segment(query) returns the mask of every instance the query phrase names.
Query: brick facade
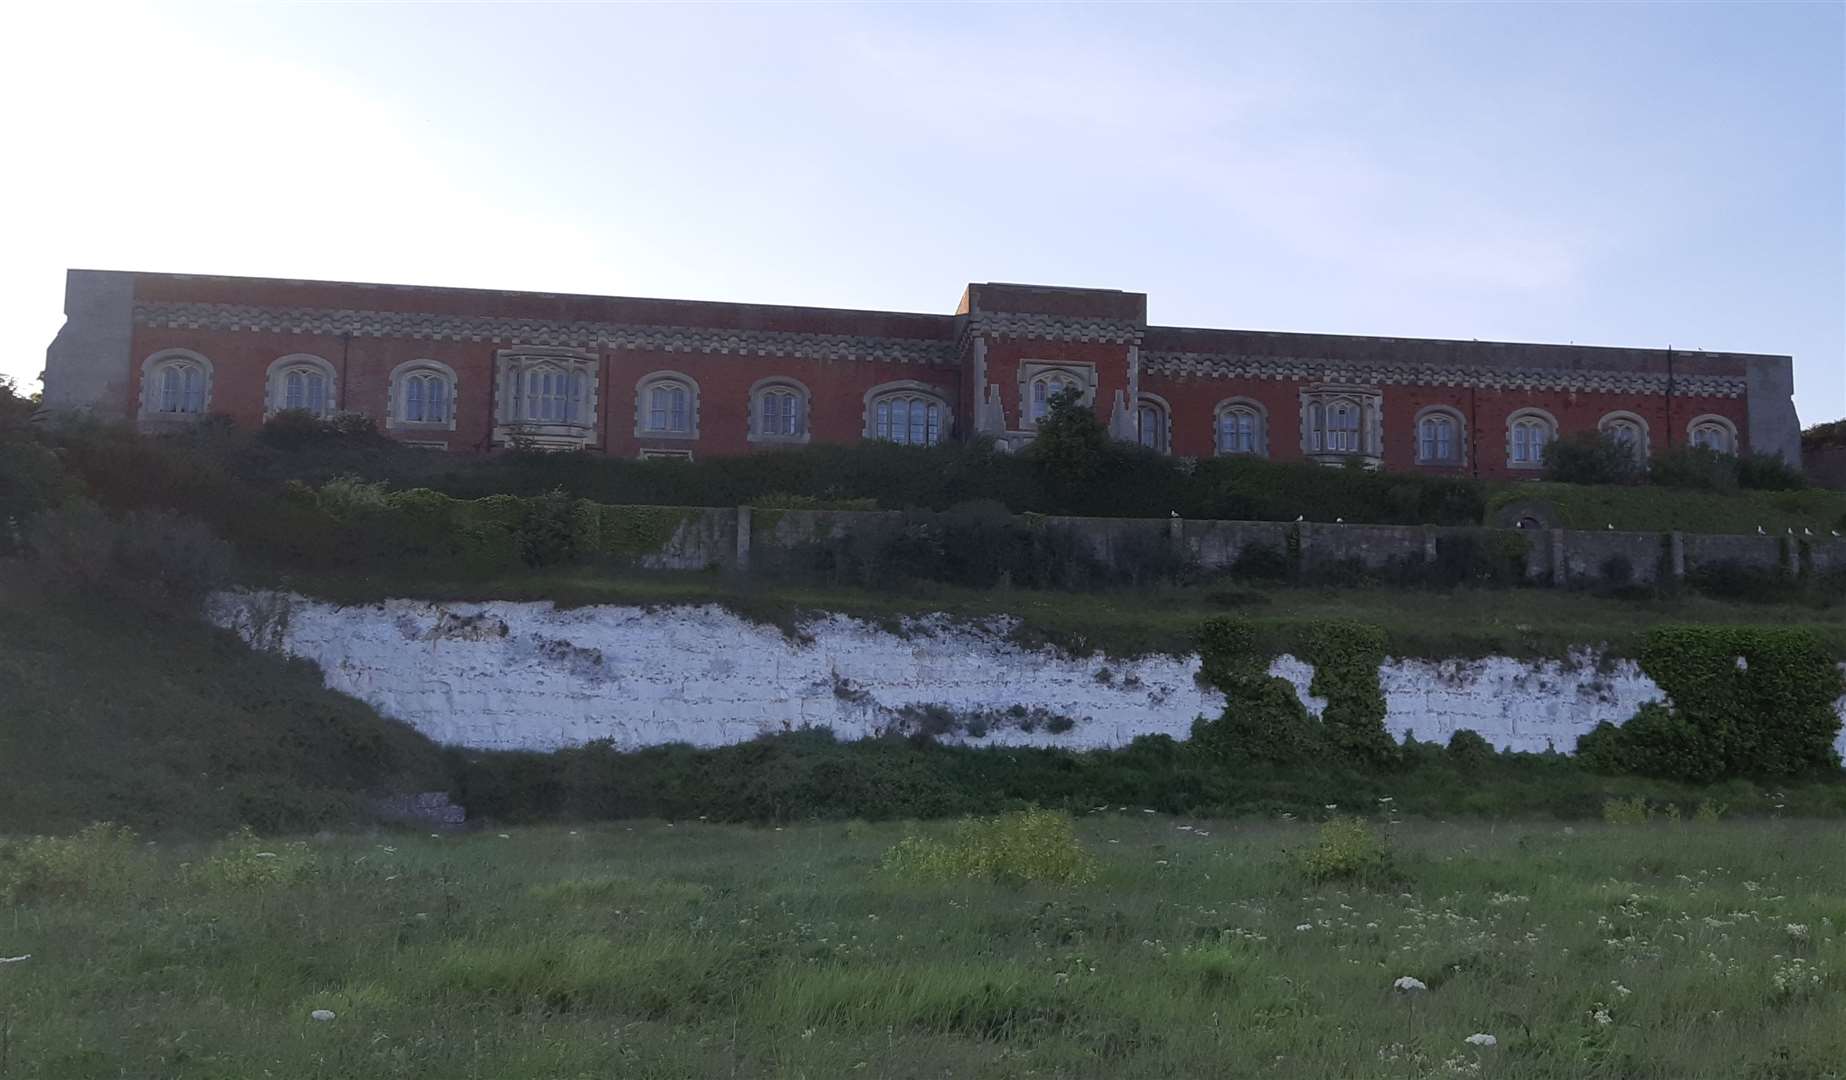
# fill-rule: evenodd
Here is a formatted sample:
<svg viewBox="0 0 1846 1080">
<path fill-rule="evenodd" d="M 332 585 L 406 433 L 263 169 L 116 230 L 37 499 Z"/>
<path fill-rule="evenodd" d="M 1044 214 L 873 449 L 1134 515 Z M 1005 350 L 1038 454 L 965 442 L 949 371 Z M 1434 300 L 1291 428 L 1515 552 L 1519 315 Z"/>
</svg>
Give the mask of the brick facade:
<svg viewBox="0 0 1846 1080">
<path fill-rule="evenodd" d="M 1775 450 L 1798 462 L 1789 357 L 1194 329 L 1148 325 L 1144 294 L 1003 284 L 970 284 L 954 314 L 923 314 L 184 275 L 70 271 L 65 326 L 47 354 L 46 406 L 135 421 L 154 431 L 216 412 L 247 426 L 290 404 L 369 415 L 394 437 L 455 451 L 484 451 L 519 440 L 625 456 L 738 454 L 814 442 L 991 438 L 1015 448 L 1031 440 L 1035 397 L 1075 384 L 1115 435 L 1187 457 L 1247 451 L 1278 459 L 1363 460 L 1370 465 L 1492 477 L 1533 475 L 1516 460 L 1510 421 L 1524 415 L 1552 438 L 1619 422 L 1651 452 L 1686 443 L 1697 425 L 1735 450 Z"/>
</svg>

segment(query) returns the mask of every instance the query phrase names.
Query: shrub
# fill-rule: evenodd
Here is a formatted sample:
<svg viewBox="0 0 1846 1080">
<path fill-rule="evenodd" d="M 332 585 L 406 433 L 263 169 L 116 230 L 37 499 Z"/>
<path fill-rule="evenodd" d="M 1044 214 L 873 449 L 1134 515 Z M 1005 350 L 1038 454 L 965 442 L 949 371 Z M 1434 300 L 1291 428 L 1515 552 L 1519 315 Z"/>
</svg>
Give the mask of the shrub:
<svg viewBox="0 0 1846 1080">
<path fill-rule="evenodd" d="M 1068 815 L 1046 810 L 1029 810 L 988 818 L 964 819 L 944 841 L 915 834 L 909 835 L 887 852 L 881 865 L 888 872 L 901 877 L 923 881 L 983 880 L 1016 885 L 1029 883 L 1080 884 L 1095 878 L 1097 861 L 1083 849 Z"/>
<path fill-rule="evenodd" d="M 1436 537 L 1436 556 L 1434 563 L 1424 569 L 1426 578 L 1436 584 L 1446 586 L 1470 584 L 1504 587 L 1518 585 L 1524 581 L 1530 541 L 1526 535 L 1514 530 L 1469 529 L 1445 531 Z"/>
<path fill-rule="evenodd" d="M 231 548 L 201 523 L 167 511 L 129 512 L 119 522 L 88 501 L 78 501 L 39 516 L 30 538 L 30 548 L 49 580 L 70 590 L 95 592 L 116 599 L 183 608 L 195 607 L 208 592 L 224 586 L 230 580 Z"/>
<path fill-rule="evenodd" d="M 1833 746 L 1841 724 L 1832 706 L 1846 688 L 1832 655 L 1814 632 L 1800 629 L 1711 626 L 1662 628 L 1650 632 L 1641 657 L 1642 666 L 1668 696 L 1670 703 L 1649 703 L 1621 728 L 1604 723 L 1578 741 L 1578 753 L 1591 768 L 1697 782 L 1743 777 L 1775 778 L 1838 770 L 1841 761 Z"/>
<path fill-rule="evenodd" d="M 264 842 L 246 825 L 233 834 L 201 864 L 187 866 L 189 879 L 203 887 L 233 890 L 259 890 L 295 884 L 313 876 L 318 869 L 318 860 L 312 849 L 303 841 Z"/>
<path fill-rule="evenodd" d="M 1652 457 L 1648 465 L 1648 480 L 1654 485 L 1682 489 L 1726 492 L 1735 490 L 1739 485 L 1739 462 L 1736 456 L 1702 446 L 1683 446 L 1666 450 Z"/>
<path fill-rule="evenodd" d="M 1606 434 L 1586 432 L 1554 439 L 1546 446 L 1544 458 L 1545 479 L 1554 482 L 1591 485 L 1636 483 L 1642 476 L 1642 467 L 1632 449 Z"/>
<path fill-rule="evenodd" d="M 1606 823 L 1614 825 L 1643 825 L 1650 819 L 1650 810 L 1646 799 L 1639 795 L 1625 798 L 1613 798 L 1603 801 L 1602 816 Z"/>
<path fill-rule="evenodd" d="M 154 871 L 154 861 L 138 843 L 136 834 L 128 828 L 104 822 L 91 825 L 68 837 L 42 836 L 11 842 L 0 840 L 0 901 L 15 902 L 67 897 L 125 897 Z"/>
<path fill-rule="evenodd" d="M 1784 460 L 1780 454 L 1756 452 L 1745 455 L 1738 460 L 1738 483 L 1743 488 L 1759 490 L 1797 490 L 1807 487 L 1806 477 L 1801 471 Z"/>
<path fill-rule="evenodd" d="M 1459 729 L 1452 733 L 1446 747 L 1446 758 L 1464 773 L 1475 774 L 1495 759 L 1496 752 L 1492 745 L 1477 732 L 1467 729 Z"/>
<path fill-rule="evenodd" d="M 1364 822 L 1354 817 L 1337 817 L 1320 826 L 1314 845 L 1304 851 L 1291 854 L 1290 861 L 1294 869 L 1311 884 L 1317 885 L 1332 881 L 1349 881 L 1368 886 L 1386 885 L 1401 880 L 1390 844 Z"/>
</svg>

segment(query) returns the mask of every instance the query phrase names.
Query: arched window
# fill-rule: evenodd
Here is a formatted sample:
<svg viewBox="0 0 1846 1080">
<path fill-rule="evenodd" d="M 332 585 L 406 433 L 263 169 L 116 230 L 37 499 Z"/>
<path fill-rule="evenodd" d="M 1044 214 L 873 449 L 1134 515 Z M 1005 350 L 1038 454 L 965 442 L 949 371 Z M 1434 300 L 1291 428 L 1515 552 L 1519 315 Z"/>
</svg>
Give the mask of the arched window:
<svg viewBox="0 0 1846 1080">
<path fill-rule="evenodd" d="M 1309 436 L 1308 440 L 1310 452 L 1356 453 L 1362 450 L 1362 411 L 1359 403 L 1343 398 L 1336 398 L 1325 402 L 1317 401 L 1310 404 L 1308 411 Z"/>
<path fill-rule="evenodd" d="M 1031 385 L 1030 416 L 1034 423 L 1042 419 L 1048 414 L 1051 400 L 1061 393 L 1072 390 L 1082 393 L 1083 385 L 1075 375 L 1062 371 L 1052 371 L 1034 378 Z"/>
<path fill-rule="evenodd" d="M 1416 459 L 1419 464 L 1438 465 L 1461 465 L 1465 460 L 1464 439 L 1465 426 L 1459 413 L 1445 406 L 1431 406 L 1418 413 L 1416 431 Z"/>
<path fill-rule="evenodd" d="M 1734 424 L 1726 418 L 1709 414 L 1693 418 L 1688 427 L 1688 442 L 1693 446 L 1702 447 L 1723 453 L 1736 453 L 1737 443 Z"/>
<path fill-rule="evenodd" d="M 902 381 L 874 387 L 866 396 L 866 437 L 905 445 L 928 446 L 938 445 L 951 429 L 950 411 L 941 393 L 927 384 L 911 381 Z"/>
<path fill-rule="evenodd" d="M 453 369 L 434 360 L 417 360 L 400 365 L 391 372 L 386 415 L 388 427 L 443 428 L 453 430 L 455 423 L 455 404 L 457 380 Z"/>
<path fill-rule="evenodd" d="M 1511 414 L 1508 423 L 1508 464 L 1514 468 L 1539 468 L 1543 466 L 1546 447 L 1555 438 L 1556 424 L 1550 414 L 1538 409 L 1524 409 Z"/>
<path fill-rule="evenodd" d="M 1140 396 L 1136 412 L 1137 438 L 1142 446 L 1164 453 L 1170 449 L 1170 411 L 1165 400 L 1156 395 L 1144 394 Z"/>
<path fill-rule="evenodd" d="M 171 421 L 193 420 L 203 416 L 209 404 L 212 373 L 211 364 L 203 355 L 183 349 L 169 349 L 153 354 L 144 362 L 141 413 L 148 420 Z"/>
<path fill-rule="evenodd" d="M 1647 427 L 1645 421 L 1635 414 L 1627 412 L 1614 412 L 1604 416 L 1599 423 L 1599 430 L 1613 441 L 1622 446 L 1639 461 L 1645 461 L 1649 452 Z"/>
<path fill-rule="evenodd" d="M 1219 404 L 1215 411 L 1215 430 L 1216 452 L 1221 455 L 1263 455 L 1267 452 L 1266 411 L 1258 402 L 1244 398 L 1232 398 Z"/>
<path fill-rule="evenodd" d="M 542 424 L 575 425 L 583 423 L 583 408 L 585 400 L 586 376 L 580 371 L 568 371 L 558 366 L 540 363 L 526 369 L 517 387 L 518 415 L 523 421 Z"/>
<path fill-rule="evenodd" d="M 337 409 L 337 382 L 332 364 L 322 358 L 308 354 L 294 354 L 277 359 L 269 368 L 266 415 L 286 410 L 303 411 L 320 418 L 330 417 Z"/>
<path fill-rule="evenodd" d="M 691 439 L 699 436 L 699 385 L 687 375 L 669 371 L 647 374 L 637 385 L 637 421 L 635 435 L 646 438 Z"/>
<path fill-rule="evenodd" d="M 757 442 L 806 442 L 809 436 L 809 391 L 798 381 L 784 377 L 771 377 L 759 381 L 751 387 L 749 411 L 750 421 L 749 440 Z"/>
</svg>

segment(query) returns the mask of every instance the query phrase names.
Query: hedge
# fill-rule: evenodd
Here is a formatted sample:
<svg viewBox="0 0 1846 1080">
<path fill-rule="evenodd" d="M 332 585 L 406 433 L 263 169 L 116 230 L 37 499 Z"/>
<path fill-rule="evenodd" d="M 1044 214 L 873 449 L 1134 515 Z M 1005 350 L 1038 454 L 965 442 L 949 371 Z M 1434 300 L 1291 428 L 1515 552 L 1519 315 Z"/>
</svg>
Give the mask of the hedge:
<svg viewBox="0 0 1846 1080">
<path fill-rule="evenodd" d="M 1846 533 L 1846 493 L 1817 488 L 1783 491 L 1702 492 L 1651 486 L 1592 486 L 1539 482 L 1528 482 L 1499 487 L 1487 499 L 1488 521 L 1525 503 L 1543 506 L 1555 527 L 1583 530 L 1602 530 L 1611 524 L 1619 531 L 1753 534 L 1759 526 L 1773 533 L 1806 529 L 1822 534 L 1834 528 Z"/>
</svg>

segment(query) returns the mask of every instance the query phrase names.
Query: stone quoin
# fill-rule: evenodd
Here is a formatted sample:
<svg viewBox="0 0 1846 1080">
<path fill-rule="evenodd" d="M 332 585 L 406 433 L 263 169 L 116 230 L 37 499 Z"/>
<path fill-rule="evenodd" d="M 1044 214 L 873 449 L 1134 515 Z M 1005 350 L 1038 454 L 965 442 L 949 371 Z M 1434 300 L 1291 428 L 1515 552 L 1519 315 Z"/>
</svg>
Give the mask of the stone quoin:
<svg viewBox="0 0 1846 1080">
<path fill-rule="evenodd" d="M 876 439 L 923 444 L 988 437 L 1010 448 L 1028 444 L 1051 396 L 1073 387 L 1116 437 L 1179 456 L 1246 455 L 1500 478 L 1536 475 L 1549 440 L 1579 432 L 1606 431 L 1644 456 L 1691 443 L 1800 460 L 1789 356 L 1150 326 L 1145 294 L 1113 290 L 971 283 L 952 315 L 175 274 L 69 270 L 63 327 L 47 353 L 44 406 L 166 431 L 217 413 L 251 426 L 284 409 L 367 415 L 392 437 L 435 449 L 478 452 L 513 445 L 683 459 L 814 443 Z"/>
</svg>

